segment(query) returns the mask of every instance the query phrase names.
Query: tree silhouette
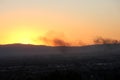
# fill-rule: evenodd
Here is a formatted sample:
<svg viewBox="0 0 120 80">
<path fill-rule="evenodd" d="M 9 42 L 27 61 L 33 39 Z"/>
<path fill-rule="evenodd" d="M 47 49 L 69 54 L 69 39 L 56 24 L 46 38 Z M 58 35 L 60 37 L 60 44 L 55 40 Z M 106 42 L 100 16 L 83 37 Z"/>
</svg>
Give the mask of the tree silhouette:
<svg viewBox="0 0 120 80">
<path fill-rule="evenodd" d="M 96 44 L 120 44 L 120 41 L 118 40 L 111 39 L 109 38 L 105 38 L 99 37 L 95 39 L 94 42 Z"/>
</svg>

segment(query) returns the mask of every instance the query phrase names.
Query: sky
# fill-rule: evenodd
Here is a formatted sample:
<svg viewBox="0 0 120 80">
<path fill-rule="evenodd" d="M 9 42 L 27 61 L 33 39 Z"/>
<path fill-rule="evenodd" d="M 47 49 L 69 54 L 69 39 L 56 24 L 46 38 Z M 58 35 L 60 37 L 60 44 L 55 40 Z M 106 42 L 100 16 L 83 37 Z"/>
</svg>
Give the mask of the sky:
<svg viewBox="0 0 120 80">
<path fill-rule="evenodd" d="M 97 37 L 101 36 L 107 38 L 115 39 L 120 40 L 120 0 L 0 0 L 0 44 L 7 44 L 18 43 L 29 44 L 44 45 L 48 45 L 42 41 L 41 37 L 53 38 L 54 37 L 61 38 L 71 42 L 80 41 L 86 44 L 93 44 L 93 40 Z"/>
</svg>

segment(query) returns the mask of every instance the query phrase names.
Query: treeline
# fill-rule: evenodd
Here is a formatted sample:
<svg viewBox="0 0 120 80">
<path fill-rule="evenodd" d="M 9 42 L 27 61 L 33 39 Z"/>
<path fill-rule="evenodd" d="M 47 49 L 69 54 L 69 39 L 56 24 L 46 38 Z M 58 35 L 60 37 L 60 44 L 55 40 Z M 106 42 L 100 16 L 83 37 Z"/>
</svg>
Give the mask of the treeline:
<svg viewBox="0 0 120 80">
<path fill-rule="evenodd" d="M 120 44 L 120 40 L 118 40 L 112 39 L 108 38 L 99 37 L 95 39 L 94 42 L 96 44 Z"/>
</svg>

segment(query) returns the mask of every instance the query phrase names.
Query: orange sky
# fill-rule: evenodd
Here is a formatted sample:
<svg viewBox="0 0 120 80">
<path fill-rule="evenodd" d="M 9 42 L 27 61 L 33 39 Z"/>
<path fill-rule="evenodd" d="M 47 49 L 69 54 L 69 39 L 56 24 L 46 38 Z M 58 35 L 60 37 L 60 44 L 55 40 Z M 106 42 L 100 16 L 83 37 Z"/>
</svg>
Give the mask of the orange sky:
<svg viewBox="0 0 120 80">
<path fill-rule="evenodd" d="M 53 34 L 57 36 L 58 39 L 59 35 L 64 35 L 65 39 L 71 42 L 79 41 L 79 40 L 87 44 L 92 44 L 93 39 L 99 36 L 115 39 L 120 39 L 120 7 L 119 5 L 120 1 L 116 0 L 99 0 L 101 1 L 95 0 L 97 1 L 93 0 L 92 1 L 88 0 L 82 1 L 84 0 L 65 0 L 67 1 L 62 0 L 58 1 L 59 0 L 50 0 L 52 1 L 47 0 L 43 1 L 33 0 L 10 0 L 12 1 L 7 0 L 3 0 L 0 4 L 0 44 L 10 44 L 15 43 L 34 44 L 44 44 L 40 38 L 41 37 L 51 37 Z M 51 36 L 51 34 L 47 35 L 45 35 L 51 32 L 53 32 Z"/>
</svg>

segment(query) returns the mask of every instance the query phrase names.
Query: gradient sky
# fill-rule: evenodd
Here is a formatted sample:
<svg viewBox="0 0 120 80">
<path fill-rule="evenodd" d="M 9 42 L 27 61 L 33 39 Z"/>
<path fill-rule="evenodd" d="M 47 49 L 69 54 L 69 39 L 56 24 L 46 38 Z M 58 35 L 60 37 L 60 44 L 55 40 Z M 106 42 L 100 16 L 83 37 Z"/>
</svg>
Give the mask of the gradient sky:
<svg viewBox="0 0 120 80">
<path fill-rule="evenodd" d="M 72 41 L 80 40 L 84 42 L 84 43 L 91 44 L 94 38 L 101 36 L 107 38 L 118 39 L 119 41 L 120 37 L 120 0 L 0 0 L 0 44 L 22 43 L 35 44 L 45 44 L 40 40 L 40 36 L 51 37 L 51 35 L 45 35 L 51 32 L 58 37 L 59 34 L 64 35 L 67 40 Z"/>
</svg>

